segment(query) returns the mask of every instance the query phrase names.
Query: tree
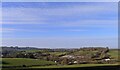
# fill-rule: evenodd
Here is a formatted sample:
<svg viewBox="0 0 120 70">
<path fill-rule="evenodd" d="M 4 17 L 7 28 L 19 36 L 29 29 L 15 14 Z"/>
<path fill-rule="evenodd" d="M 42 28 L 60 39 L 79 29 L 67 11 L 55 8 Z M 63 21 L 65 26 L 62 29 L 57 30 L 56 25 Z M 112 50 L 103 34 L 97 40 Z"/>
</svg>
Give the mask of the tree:
<svg viewBox="0 0 120 70">
<path fill-rule="evenodd" d="M 105 53 L 109 52 L 109 48 L 107 46 L 104 52 Z"/>
<path fill-rule="evenodd" d="M 28 58 L 34 58 L 36 57 L 32 54 L 34 53 L 28 53 L 27 57 L 28 55 Z"/>
</svg>

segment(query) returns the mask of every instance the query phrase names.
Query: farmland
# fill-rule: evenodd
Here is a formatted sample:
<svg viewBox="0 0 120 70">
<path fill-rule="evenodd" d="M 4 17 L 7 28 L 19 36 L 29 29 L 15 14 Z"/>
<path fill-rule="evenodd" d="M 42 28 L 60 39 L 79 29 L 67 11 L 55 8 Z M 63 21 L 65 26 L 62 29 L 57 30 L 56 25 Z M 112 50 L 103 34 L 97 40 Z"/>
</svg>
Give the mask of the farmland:
<svg viewBox="0 0 120 70">
<path fill-rule="evenodd" d="M 38 66 L 51 65 L 55 65 L 55 63 L 51 61 L 48 61 L 35 59 L 21 58 L 3 58 L 2 60 L 3 64 L 1 65 L 6 66 L 24 66 L 22 65 L 29 66 Z"/>
<path fill-rule="evenodd" d="M 118 59 L 118 57 L 120 54 L 119 55 L 118 50 L 110 50 L 109 53 L 111 55 L 111 59 L 112 58 Z"/>
<path fill-rule="evenodd" d="M 21 70 L 25 69 L 29 69 L 27 70 L 31 69 L 36 70 L 41 69 L 39 70 L 44 69 L 49 70 L 49 69 L 53 70 L 51 69 L 57 69 L 57 70 L 62 68 L 63 69 L 70 68 L 74 68 L 76 70 L 80 68 L 80 69 L 85 67 L 86 68 L 92 67 L 92 69 L 94 70 L 93 68 L 100 67 L 105 68 L 102 66 L 106 66 L 106 69 L 108 65 L 109 66 L 113 68 L 117 66 L 118 66 L 119 63 L 118 58 L 118 50 L 112 49 L 109 50 L 105 48 L 86 48 L 84 49 L 74 49 L 70 50 L 72 49 L 65 50 L 63 49 L 62 51 L 57 49 L 58 50 L 44 49 L 46 50 L 42 49 L 43 50 L 39 49 L 37 49 L 31 50 L 33 49 L 27 50 L 22 50 L 18 51 L 20 50 L 14 51 L 16 50 L 8 51 L 9 53 L 9 55 L 4 54 L 4 58 L 2 58 L 2 64 L 3 70 L 5 69 L 6 70 L 12 69 L 12 70 L 14 69 L 16 70 L 23 69 Z M 105 58 L 109 59 L 107 58 L 111 59 L 110 61 L 106 61 L 103 59 L 107 59 Z M 73 63 L 76 61 L 81 61 L 77 63 Z M 98 56 L 96 59 L 96 54 L 98 54 Z M 104 54 L 104 51 L 108 51 L 106 52 Z M 101 51 L 103 52 L 100 52 Z M 82 62 L 83 61 L 85 62 Z"/>
<path fill-rule="evenodd" d="M 115 64 L 82 64 L 68 65 L 56 65 L 54 62 L 42 60 L 29 59 L 27 58 L 28 59 L 24 58 L 3 58 L 2 61 L 3 62 L 2 66 L 17 66 L 22 67 L 24 65 L 28 66 L 26 67 L 35 68 L 61 68 L 74 67 L 85 67 L 98 66 L 104 66 L 102 65 L 106 66 L 119 65 L 117 63 Z M 45 65 L 50 65 L 48 66 Z"/>
<path fill-rule="evenodd" d="M 78 65 L 69 65 L 59 66 L 55 65 L 49 66 L 36 66 L 24 68 L 25 67 L 17 68 L 4 68 L 6 69 L 3 68 L 2 70 L 62 70 L 60 69 L 65 70 L 92 70 L 90 69 L 95 70 L 114 70 L 112 69 L 117 70 L 118 70 L 119 65 L 117 64 L 78 64 L 80 65 L 76 64 Z"/>
</svg>

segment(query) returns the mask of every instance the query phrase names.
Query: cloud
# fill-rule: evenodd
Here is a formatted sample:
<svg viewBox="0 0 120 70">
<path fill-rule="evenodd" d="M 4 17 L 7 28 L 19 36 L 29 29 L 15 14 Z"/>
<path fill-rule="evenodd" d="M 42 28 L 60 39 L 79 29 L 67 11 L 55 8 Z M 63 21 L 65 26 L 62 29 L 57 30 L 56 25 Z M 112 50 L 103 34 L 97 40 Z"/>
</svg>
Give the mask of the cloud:
<svg viewBox="0 0 120 70">
<path fill-rule="evenodd" d="M 59 22 L 60 24 L 59 25 L 67 27 L 75 27 L 73 26 L 80 27 L 113 27 L 114 28 L 118 26 L 117 20 L 80 20 L 78 21 L 74 22 L 76 21 L 72 22 L 67 21 L 69 22 Z"/>
<path fill-rule="evenodd" d="M 64 31 L 71 32 L 79 32 L 83 31 L 87 31 L 89 30 L 85 30 L 84 28 L 84 30 L 82 29 L 67 29 Z"/>
<path fill-rule="evenodd" d="M 41 30 L 43 29 L 39 30 L 41 29 L 37 30 L 34 30 L 24 29 L 12 28 L 0 28 L 0 32 L 6 33 L 13 32 L 47 32 L 47 30 Z"/>
<path fill-rule="evenodd" d="M 17 29 L 9 28 L 0 28 L 0 32 L 12 32 L 17 31 Z"/>
<path fill-rule="evenodd" d="M 75 4 L 69 3 L 65 3 L 67 4 L 61 3 L 46 3 L 43 5 L 41 6 L 40 4 L 42 3 L 37 3 L 39 4 L 34 6 L 34 4 L 32 3 L 27 3 L 29 4 L 23 3 L 19 4 L 19 6 L 18 7 L 16 3 L 14 3 L 11 8 L 11 5 L 9 8 L 9 4 L 6 3 L 7 7 L 3 7 L 3 11 L 2 9 L 3 14 L 2 17 L 3 17 L 1 25 L 2 24 L 3 24 L 3 28 L 7 28 L 16 29 L 14 30 L 5 30 L 7 31 L 16 32 L 14 33 L 15 35 L 20 34 L 24 34 L 24 32 L 34 34 L 36 33 L 36 36 L 37 34 L 41 35 L 41 32 L 46 32 L 45 36 L 47 34 L 53 35 L 50 33 L 56 34 L 56 32 L 69 32 L 67 33 L 76 32 L 80 33 L 87 31 L 95 31 L 96 33 L 97 29 L 96 31 L 92 29 L 99 28 L 100 28 L 102 33 L 103 28 L 105 31 L 111 29 L 109 30 L 113 29 L 113 31 L 117 30 L 117 3 L 73 3 Z M 35 33 L 33 33 L 34 31 Z M 22 6 L 23 5 L 25 6 Z"/>
<path fill-rule="evenodd" d="M 0 22 L 3 26 L 2 28 L 1 26 L 0 32 L 3 32 L 4 36 L 3 37 L 3 45 L 8 45 L 8 46 L 12 45 L 16 45 L 20 46 L 21 45 L 30 46 L 45 47 L 49 47 L 53 48 L 58 47 L 77 47 L 93 45 L 94 46 L 98 45 L 98 46 L 102 45 L 103 46 L 117 47 L 117 39 L 106 39 L 106 37 L 115 37 L 118 35 L 117 28 L 118 25 L 117 20 L 117 10 L 118 8 L 117 3 L 76 3 L 73 4 L 69 3 L 66 4 L 62 3 L 49 4 L 45 3 L 44 5 L 35 5 L 35 6 L 31 3 L 28 5 L 23 2 L 21 6 L 19 3 L 19 7 L 15 2 L 12 6 L 12 7 L 7 4 L 6 2 L 7 7 L 3 7 L 2 11 L 4 15 L 0 15 L 3 19 Z M 56 37 L 57 38 L 52 38 L 52 37 Z M 60 38 L 60 37 L 64 37 L 65 38 Z M 13 39 L 8 39 L 8 38 L 12 38 Z M 27 38 L 29 39 L 24 39 Z M 35 39 L 30 39 L 33 38 Z M 49 36 L 49 40 L 48 38 Z"/>
<path fill-rule="evenodd" d="M 62 7 L 58 7 L 50 8 L 52 7 L 42 8 L 37 8 L 39 7 L 35 8 L 33 6 L 33 8 L 17 7 L 13 8 L 15 7 L 10 8 L 8 7 L 3 7 L 3 24 L 47 24 L 45 23 L 49 24 L 50 22 L 48 22 L 53 20 L 54 22 L 51 23 L 57 22 L 56 21 L 60 22 L 58 21 L 64 21 L 68 18 L 71 18 L 76 17 L 76 19 L 80 18 L 79 21 L 80 19 L 87 20 L 92 18 L 92 20 L 96 18 L 96 15 L 98 18 L 98 16 L 102 18 L 104 19 L 109 18 L 114 19 L 115 19 L 115 18 L 117 14 L 114 13 L 117 13 L 117 9 L 115 4 L 113 3 L 114 4 L 109 3 L 111 4 L 105 3 L 107 4 L 102 4 L 102 3 L 97 5 L 96 3 L 95 6 L 93 2 L 93 4 L 89 4 L 81 5 L 81 2 L 80 4 L 74 5 L 69 5 L 66 7 L 62 6 Z M 109 17 L 111 16 L 112 13 L 113 15 L 113 17 Z M 103 17 L 103 15 L 105 15 L 107 16 L 104 16 L 104 18 Z M 61 4 L 59 5 L 61 6 Z M 49 6 L 48 4 L 47 6 Z"/>
</svg>

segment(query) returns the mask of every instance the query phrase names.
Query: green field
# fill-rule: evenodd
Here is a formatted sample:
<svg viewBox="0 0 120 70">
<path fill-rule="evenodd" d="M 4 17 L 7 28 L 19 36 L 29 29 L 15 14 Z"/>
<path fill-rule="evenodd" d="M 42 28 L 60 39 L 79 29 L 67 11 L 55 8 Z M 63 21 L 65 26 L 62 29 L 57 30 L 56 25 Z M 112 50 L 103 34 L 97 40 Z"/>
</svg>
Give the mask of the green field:
<svg viewBox="0 0 120 70">
<path fill-rule="evenodd" d="M 117 59 L 118 59 L 119 53 L 118 55 L 118 50 L 110 50 L 108 53 L 110 54 L 112 58 Z"/>
<path fill-rule="evenodd" d="M 50 52 L 49 54 L 58 56 L 61 55 L 68 53 L 66 52 Z"/>
<path fill-rule="evenodd" d="M 62 70 L 60 69 L 65 70 L 113 70 L 113 69 L 117 70 L 118 68 L 118 64 L 79 64 L 75 65 L 66 65 L 60 66 L 56 65 L 46 66 L 35 66 L 24 68 L 5 68 L 1 70 Z"/>
<path fill-rule="evenodd" d="M 74 65 L 61 65 L 63 66 L 59 65 L 61 66 L 56 65 L 48 66 L 35 66 L 29 68 L 70 68 L 83 67 L 88 67 L 101 66 L 114 66 L 119 64 L 76 64 Z"/>
<path fill-rule="evenodd" d="M 66 68 L 70 67 L 68 68 L 73 67 L 85 67 L 98 66 L 102 66 L 115 65 L 119 65 L 117 64 L 84 64 L 70 65 L 55 65 L 55 63 L 51 61 L 39 60 L 34 59 L 22 58 L 3 58 L 2 61 L 3 62 L 3 66 L 23 66 L 21 65 L 31 66 L 31 68 Z M 47 65 L 52 65 L 50 66 L 45 66 Z"/>
<path fill-rule="evenodd" d="M 68 53 L 66 52 L 50 52 L 42 50 L 27 50 L 24 52 L 33 53 L 38 52 L 47 53 L 53 55 L 59 56 L 60 55 Z"/>
<path fill-rule="evenodd" d="M 4 68 L 6 69 L 3 68 L 2 70 L 11 70 L 9 69 L 14 70 L 24 70 L 25 69 L 30 70 L 28 69 L 32 70 L 36 70 L 40 69 L 41 70 L 41 69 L 45 70 L 43 69 L 48 70 L 57 70 L 57 68 L 61 68 L 65 70 L 67 70 L 64 68 L 70 68 L 79 69 L 80 68 L 81 70 L 81 67 L 87 67 L 85 68 L 89 67 L 93 67 L 93 68 L 97 66 L 109 66 L 113 67 L 119 64 L 82 64 L 68 65 L 55 65 L 55 63 L 50 61 L 40 60 L 31 59 L 25 58 L 3 58 L 3 63 L 4 61 L 3 66 L 20 66 L 16 68 L 17 67 L 13 68 L 15 67 L 11 68 Z M 23 68 L 22 66 L 24 65 L 29 66 L 27 68 Z"/>
<path fill-rule="evenodd" d="M 54 62 L 50 61 L 43 60 L 37 59 L 22 58 L 2 58 L 2 63 L 3 67 L 9 66 L 7 67 L 12 66 L 10 67 L 15 66 L 16 66 L 21 69 L 21 66 L 22 68 L 24 64 L 28 69 L 30 68 L 34 70 L 35 68 L 35 70 L 40 69 L 45 69 L 60 68 L 74 68 L 89 67 L 104 66 L 109 66 L 113 67 L 119 64 L 115 63 L 117 64 L 81 64 L 67 65 L 56 65 Z M 107 53 L 111 55 L 111 58 L 116 59 L 118 59 L 118 50 L 111 50 Z M 63 54 L 67 53 L 65 52 L 49 52 L 50 54 L 57 55 L 57 56 Z M 71 53 L 74 54 L 85 54 L 89 52 L 76 51 L 78 52 Z M 35 52 L 33 51 L 27 51 L 30 52 Z M 96 51 L 95 52 L 91 52 L 91 53 L 95 53 Z M 9 70 L 9 68 L 7 69 Z"/>
<path fill-rule="evenodd" d="M 99 51 L 78 51 L 71 54 L 76 55 L 87 55 L 85 54 L 89 55 L 87 54 L 93 54 Z"/>
<path fill-rule="evenodd" d="M 51 65 L 55 65 L 55 63 L 51 61 L 40 60 L 36 59 L 22 58 L 3 58 L 2 60 L 3 64 L 1 65 L 6 66 L 24 66 L 22 65 L 31 66 L 38 66 Z"/>
</svg>

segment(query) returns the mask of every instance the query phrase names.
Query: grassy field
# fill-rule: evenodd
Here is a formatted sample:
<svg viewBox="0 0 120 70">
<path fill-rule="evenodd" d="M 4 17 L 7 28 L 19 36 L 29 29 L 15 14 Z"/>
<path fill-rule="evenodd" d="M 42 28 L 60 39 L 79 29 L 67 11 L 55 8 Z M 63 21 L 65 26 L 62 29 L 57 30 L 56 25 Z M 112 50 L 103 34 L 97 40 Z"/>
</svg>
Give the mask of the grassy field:
<svg viewBox="0 0 120 70">
<path fill-rule="evenodd" d="M 6 66 L 24 66 L 22 65 L 30 66 L 34 66 L 39 65 L 37 66 L 50 65 L 54 65 L 55 63 L 51 61 L 39 60 L 35 59 L 21 58 L 3 58 L 2 60 L 3 64 L 1 65 Z"/>
<path fill-rule="evenodd" d="M 84 64 L 70 65 L 55 65 L 55 63 L 50 61 L 40 60 L 33 59 L 21 58 L 3 58 L 2 61 L 3 62 L 3 66 L 23 66 L 21 65 L 31 66 L 31 68 L 68 68 L 73 67 L 71 68 L 76 67 L 85 67 L 98 66 L 106 66 L 111 65 L 109 66 L 113 65 L 111 66 L 115 65 L 119 65 L 117 64 Z M 44 66 L 46 65 L 52 65 L 50 66 Z"/>
<path fill-rule="evenodd" d="M 109 53 L 110 54 L 112 58 L 117 59 L 118 59 L 118 57 L 120 54 L 118 54 L 118 50 L 110 50 Z"/>
<path fill-rule="evenodd" d="M 49 54 L 58 56 L 64 54 L 68 53 L 66 52 L 50 52 Z"/>
<path fill-rule="evenodd" d="M 76 55 L 87 55 L 85 54 L 89 55 L 87 54 L 93 54 L 99 51 L 78 51 L 71 54 Z"/>
<path fill-rule="evenodd" d="M 46 66 L 34 66 L 29 68 L 70 68 L 83 67 L 88 67 L 101 66 L 114 66 L 119 64 L 76 64 L 74 65 L 61 65 L 57 66 L 59 65 Z"/>
<path fill-rule="evenodd" d="M 1 69 L 4 70 L 120 70 L 118 69 L 120 66 L 116 64 L 80 64 L 78 65 L 71 65 L 57 66 L 38 66 L 34 67 L 22 68 L 11 68 Z"/>
<path fill-rule="evenodd" d="M 115 63 L 117 64 L 82 64 L 68 65 L 56 65 L 54 62 L 50 61 L 40 60 L 36 59 L 22 58 L 4 58 L 2 59 L 3 65 L 4 66 L 17 66 L 21 67 L 19 68 L 14 70 L 22 70 L 25 68 L 21 68 L 24 64 L 26 66 L 28 67 L 24 69 L 26 70 L 30 70 L 28 69 L 33 70 L 39 70 L 43 69 L 50 70 L 58 70 L 59 68 L 62 69 L 60 68 L 67 70 L 66 68 L 73 68 L 72 70 L 79 70 L 84 67 L 87 68 L 91 67 L 92 68 L 97 68 L 95 69 L 91 69 L 89 70 L 94 70 L 98 69 L 97 66 L 103 67 L 103 69 L 100 70 L 104 70 L 104 68 L 103 66 L 110 66 L 111 68 L 111 69 L 112 70 L 112 67 L 113 68 L 119 64 Z M 118 59 L 118 50 L 110 50 L 109 53 L 110 54 L 112 58 L 117 59 Z M 59 55 L 64 54 L 67 52 L 52 52 L 49 54 Z M 89 52 L 83 52 L 85 53 L 81 52 L 76 52 L 73 54 L 80 54 L 82 53 L 85 54 Z M 35 52 L 36 50 L 32 51 L 27 51 L 30 52 Z M 7 69 L 5 70 L 7 70 L 11 69 L 9 68 Z M 4 70 L 3 68 L 2 70 Z M 67 69 L 69 70 L 71 69 Z M 87 70 L 86 68 L 85 70 Z"/>
</svg>

